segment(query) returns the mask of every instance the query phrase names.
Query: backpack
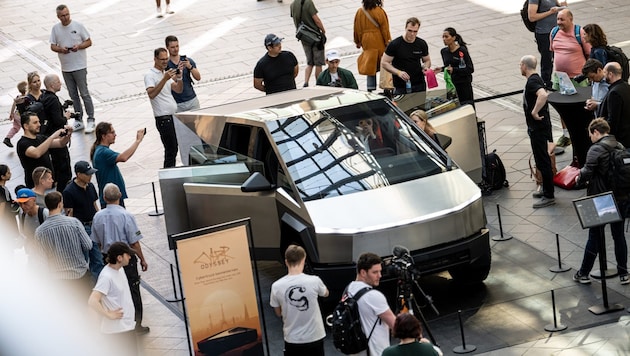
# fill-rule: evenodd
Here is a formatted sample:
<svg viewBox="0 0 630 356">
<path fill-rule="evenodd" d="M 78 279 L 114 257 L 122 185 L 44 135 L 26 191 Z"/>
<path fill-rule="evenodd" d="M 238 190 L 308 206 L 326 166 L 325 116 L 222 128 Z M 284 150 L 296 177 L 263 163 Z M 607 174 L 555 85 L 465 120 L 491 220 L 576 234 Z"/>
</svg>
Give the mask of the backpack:
<svg viewBox="0 0 630 356">
<path fill-rule="evenodd" d="M 630 77 L 630 67 L 628 58 L 623 51 L 619 47 L 613 46 L 606 46 L 606 51 L 608 62 L 615 62 L 619 63 L 622 69 L 622 81 L 627 82 Z"/>
<path fill-rule="evenodd" d="M 38 206 L 38 211 L 37 215 L 40 226 L 45 221 L 44 212 L 44 208 L 40 206 L 39 208 Z M 22 212 L 21 217 L 21 228 L 24 229 L 25 219 L 26 213 L 24 212 Z"/>
<path fill-rule="evenodd" d="M 332 316 L 332 335 L 335 348 L 344 354 L 348 355 L 358 353 L 367 349 L 369 340 L 376 325 L 376 321 L 372 328 L 369 336 L 367 338 L 362 329 L 358 306 L 358 300 L 366 293 L 373 289 L 370 287 L 365 287 L 360 290 L 353 296 L 349 295 L 347 288 L 344 292 L 340 301 L 334 309 Z"/>
<path fill-rule="evenodd" d="M 504 166 L 501 160 L 494 149 L 493 151 L 485 156 L 485 175 L 483 179 L 488 186 L 493 190 L 498 190 L 504 187 L 508 187 L 509 183 L 506 178 L 506 171 Z"/>
<path fill-rule="evenodd" d="M 580 46 L 582 45 L 581 35 L 580 34 L 581 30 L 581 26 L 576 24 L 574 26 L 574 31 L 575 37 L 577 41 Z M 559 28 L 560 27 L 556 26 L 552 29 L 550 37 L 552 42 L 559 30 Z"/>
<path fill-rule="evenodd" d="M 618 200 L 626 200 L 630 199 L 630 148 L 611 147 L 610 145 L 603 143 L 599 143 L 609 151 L 609 166 L 606 175 L 606 180 L 613 193 L 614 197 Z"/>
<path fill-rule="evenodd" d="M 536 21 L 533 21 L 533 22 L 529 20 L 528 12 L 529 0 L 525 0 L 523 7 L 521 10 L 521 17 L 524 24 L 527 29 L 531 32 L 535 32 L 536 25 Z"/>
</svg>

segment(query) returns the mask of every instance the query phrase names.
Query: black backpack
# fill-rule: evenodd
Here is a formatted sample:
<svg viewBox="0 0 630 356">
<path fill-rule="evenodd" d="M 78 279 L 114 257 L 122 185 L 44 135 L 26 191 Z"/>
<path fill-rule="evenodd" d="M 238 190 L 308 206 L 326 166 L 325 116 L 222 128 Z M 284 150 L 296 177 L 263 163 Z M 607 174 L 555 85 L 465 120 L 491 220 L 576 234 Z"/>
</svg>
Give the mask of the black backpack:
<svg viewBox="0 0 630 356">
<path fill-rule="evenodd" d="M 504 166 L 501 160 L 494 149 L 493 151 L 485 156 L 485 175 L 483 179 L 488 186 L 493 190 L 498 190 L 504 187 L 508 187 L 509 183 L 506 178 L 506 171 Z"/>
<path fill-rule="evenodd" d="M 359 290 L 354 296 L 348 295 L 347 287 L 343 294 L 341 300 L 333 310 L 332 319 L 332 335 L 335 348 L 344 354 L 348 355 L 358 353 L 367 349 L 369 340 L 376 325 L 376 322 L 372 328 L 369 336 L 367 338 L 362 329 L 358 306 L 358 300 L 366 293 L 373 289 L 370 287 L 366 287 Z"/>
<path fill-rule="evenodd" d="M 613 46 L 606 46 L 606 50 L 608 62 L 615 62 L 619 63 L 622 69 L 622 81 L 627 82 L 630 77 L 630 67 L 628 58 L 623 51 L 619 47 Z"/>
<path fill-rule="evenodd" d="M 529 0 L 525 0 L 523 7 L 521 10 L 521 14 L 522 20 L 526 28 L 531 32 L 535 32 L 536 24 L 535 20 L 534 22 L 533 22 L 529 20 L 528 11 Z"/>
<path fill-rule="evenodd" d="M 609 167 L 606 176 L 607 184 L 613 192 L 614 197 L 618 200 L 626 200 L 630 199 L 630 148 L 611 147 L 609 144 L 601 143 L 609 152 Z"/>
</svg>

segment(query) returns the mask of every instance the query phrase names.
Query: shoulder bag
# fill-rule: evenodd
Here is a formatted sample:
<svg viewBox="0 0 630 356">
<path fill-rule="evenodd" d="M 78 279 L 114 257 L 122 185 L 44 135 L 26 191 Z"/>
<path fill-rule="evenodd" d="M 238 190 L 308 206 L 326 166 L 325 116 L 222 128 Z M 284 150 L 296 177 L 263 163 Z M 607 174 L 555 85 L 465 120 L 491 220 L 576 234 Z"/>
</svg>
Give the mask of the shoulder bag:
<svg viewBox="0 0 630 356">
<path fill-rule="evenodd" d="M 296 38 L 304 44 L 310 46 L 319 45 L 322 41 L 322 35 L 319 29 L 315 29 L 305 24 L 302 20 L 302 14 L 303 10 L 302 8 L 305 0 L 301 0 L 300 11 L 300 16 L 298 20 L 299 24 L 296 31 Z"/>
</svg>

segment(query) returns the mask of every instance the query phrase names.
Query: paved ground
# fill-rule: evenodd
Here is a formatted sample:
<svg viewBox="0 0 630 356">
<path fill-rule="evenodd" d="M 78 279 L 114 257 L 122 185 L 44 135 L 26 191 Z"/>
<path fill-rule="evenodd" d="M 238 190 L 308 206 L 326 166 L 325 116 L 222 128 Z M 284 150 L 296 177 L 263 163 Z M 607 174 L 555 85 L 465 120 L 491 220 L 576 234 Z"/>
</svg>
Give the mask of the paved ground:
<svg viewBox="0 0 630 356">
<path fill-rule="evenodd" d="M 152 50 L 162 45 L 165 35 L 174 34 L 179 36 L 182 52 L 197 61 L 203 79 L 195 86 L 203 107 L 263 95 L 252 88 L 251 72 L 256 60 L 265 53 L 262 43 L 265 33 L 273 32 L 285 38 L 284 48 L 293 51 L 303 64 L 304 57 L 299 44 L 293 38 L 294 29 L 288 15 L 290 2 L 239 0 L 225 1 L 173 0 L 174 15 L 156 20 L 152 1 L 128 2 L 109 0 L 68 3 L 73 19 L 84 23 L 91 33 L 94 44 L 89 50 L 89 84 L 97 107 L 96 118 L 114 123 L 118 136 L 114 149 L 121 151 L 131 142 L 137 129 L 148 127 L 148 135 L 133 158 L 121 166 L 129 191 L 128 207 L 138 218 L 146 236 L 143 246 L 149 255 L 150 269 L 145 275 L 146 324 L 152 327 L 151 333 L 143 339 L 146 355 L 188 355 L 184 328 L 177 309 L 168 309 L 161 300 L 173 298 L 170 277 L 171 253 L 166 249 L 162 218 L 146 216 L 154 207 L 151 183 L 156 183 L 163 153 L 143 86 L 142 77 L 152 65 Z M 570 201 L 583 195 L 584 191 L 557 191 L 557 206 L 538 210 L 532 210 L 530 195 L 534 187 L 529 176 L 529 147 L 520 110 L 520 96 L 477 104 L 479 118 L 486 121 L 489 149 L 497 149 L 506 166 L 511 186 L 484 199 L 490 226 L 496 232 L 498 228 L 497 204 L 500 208 L 504 233 L 516 238 L 511 242 L 496 242 L 492 251 L 506 259 L 514 246 L 527 245 L 541 262 L 556 257 L 555 233 L 559 235 L 563 263 L 574 268 L 580 264 L 586 233 L 580 228 Z M 525 54 L 536 53 L 533 37 L 523 26 L 517 13 L 522 1 L 456 0 L 448 2 L 429 0 L 420 2 L 389 0 L 385 4 L 393 36 L 401 35 L 407 16 L 418 16 L 423 22 L 419 35 L 429 42 L 434 63 L 438 64 L 441 30 L 448 26 L 455 27 L 467 40 L 476 67 L 474 84 L 477 97 L 520 89 L 524 83 L 517 70 L 518 59 Z M 6 14 L 0 22 L 0 58 L 4 80 L 0 84 L 0 112 L 6 113 L 16 92 L 14 85 L 34 69 L 42 73 L 59 72 L 58 60 L 47 44 L 51 26 L 57 22 L 54 9 L 58 2 L 43 0 L 36 2 L 2 4 Z M 593 354 L 628 354 L 628 318 L 618 313 L 598 320 L 619 322 L 584 329 L 584 323 L 557 334 L 532 333 L 525 338 L 504 339 L 491 355 Z M 599 23 L 607 33 L 609 42 L 624 46 L 630 35 L 626 22 L 630 17 L 630 4 L 619 0 L 570 1 L 577 24 Z M 339 48 L 343 55 L 342 65 L 356 73 L 357 50 L 352 43 L 352 18 L 360 2 L 317 0 L 317 5 L 327 30 L 329 46 Z M 94 136 L 77 133 L 73 135 L 71 150 L 73 161 L 87 158 Z M 14 175 L 8 186 L 12 188 L 23 181 L 23 173 L 14 151 L 1 146 L 0 162 L 9 163 Z M 569 320 L 571 313 L 585 310 L 590 304 L 580 297 L 566 306 L 563 317 Z M 628 289 L 611 280 L 611 295 L 628 298 Z M 566 275 L 538 275 L 567 288 L 577 287 L 557 280 L 571 278 Z M 541 314 L 530 306 L 513 318 L 523 322 L 529 314 Z M 590 294 L 597 301 L 599 284 L 595 283 L 586 293 L 582 289 L 578 295 Z M 267 270 L 270 279 L 282 271 L 270 265 Z M 559 168 L 567 163 L 570 155 L 558 156 Z M 517 282 L 510 287 L 531 297 Z M 0 135 L 9 130 L 8 122 L 2 122 Z M 357 77 L 361 89 L 365 87 L 365 77 Z M 468 342 L 480 345 L 486 341 L 473 339 Z M 297 82 L 302 83 L 302 72 Z"/>
</svg>

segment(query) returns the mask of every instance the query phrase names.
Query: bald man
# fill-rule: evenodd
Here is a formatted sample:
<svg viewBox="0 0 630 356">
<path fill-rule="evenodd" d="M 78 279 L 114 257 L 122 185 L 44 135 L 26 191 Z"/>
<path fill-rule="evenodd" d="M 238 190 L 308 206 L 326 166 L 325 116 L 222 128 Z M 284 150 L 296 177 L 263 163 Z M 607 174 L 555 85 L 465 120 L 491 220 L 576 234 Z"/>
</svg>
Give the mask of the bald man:
<svg viewBox="0 0 630 356">
<path fill-rule="evenodd" d="M 608 121 L 610 128 L 610 133 L 616 137 L 618 142 L 620 142 L 626 147 L 630 147 L 630 85 L 626 82 L 622 80 L 622 69 L 619 63 L 615 62 L 609 62 L 604 68 L 605 79 L 609 84 L 609 91 L 602 101 L 598 115 L 599 117 L 603 117 Z"/>
</svg>

